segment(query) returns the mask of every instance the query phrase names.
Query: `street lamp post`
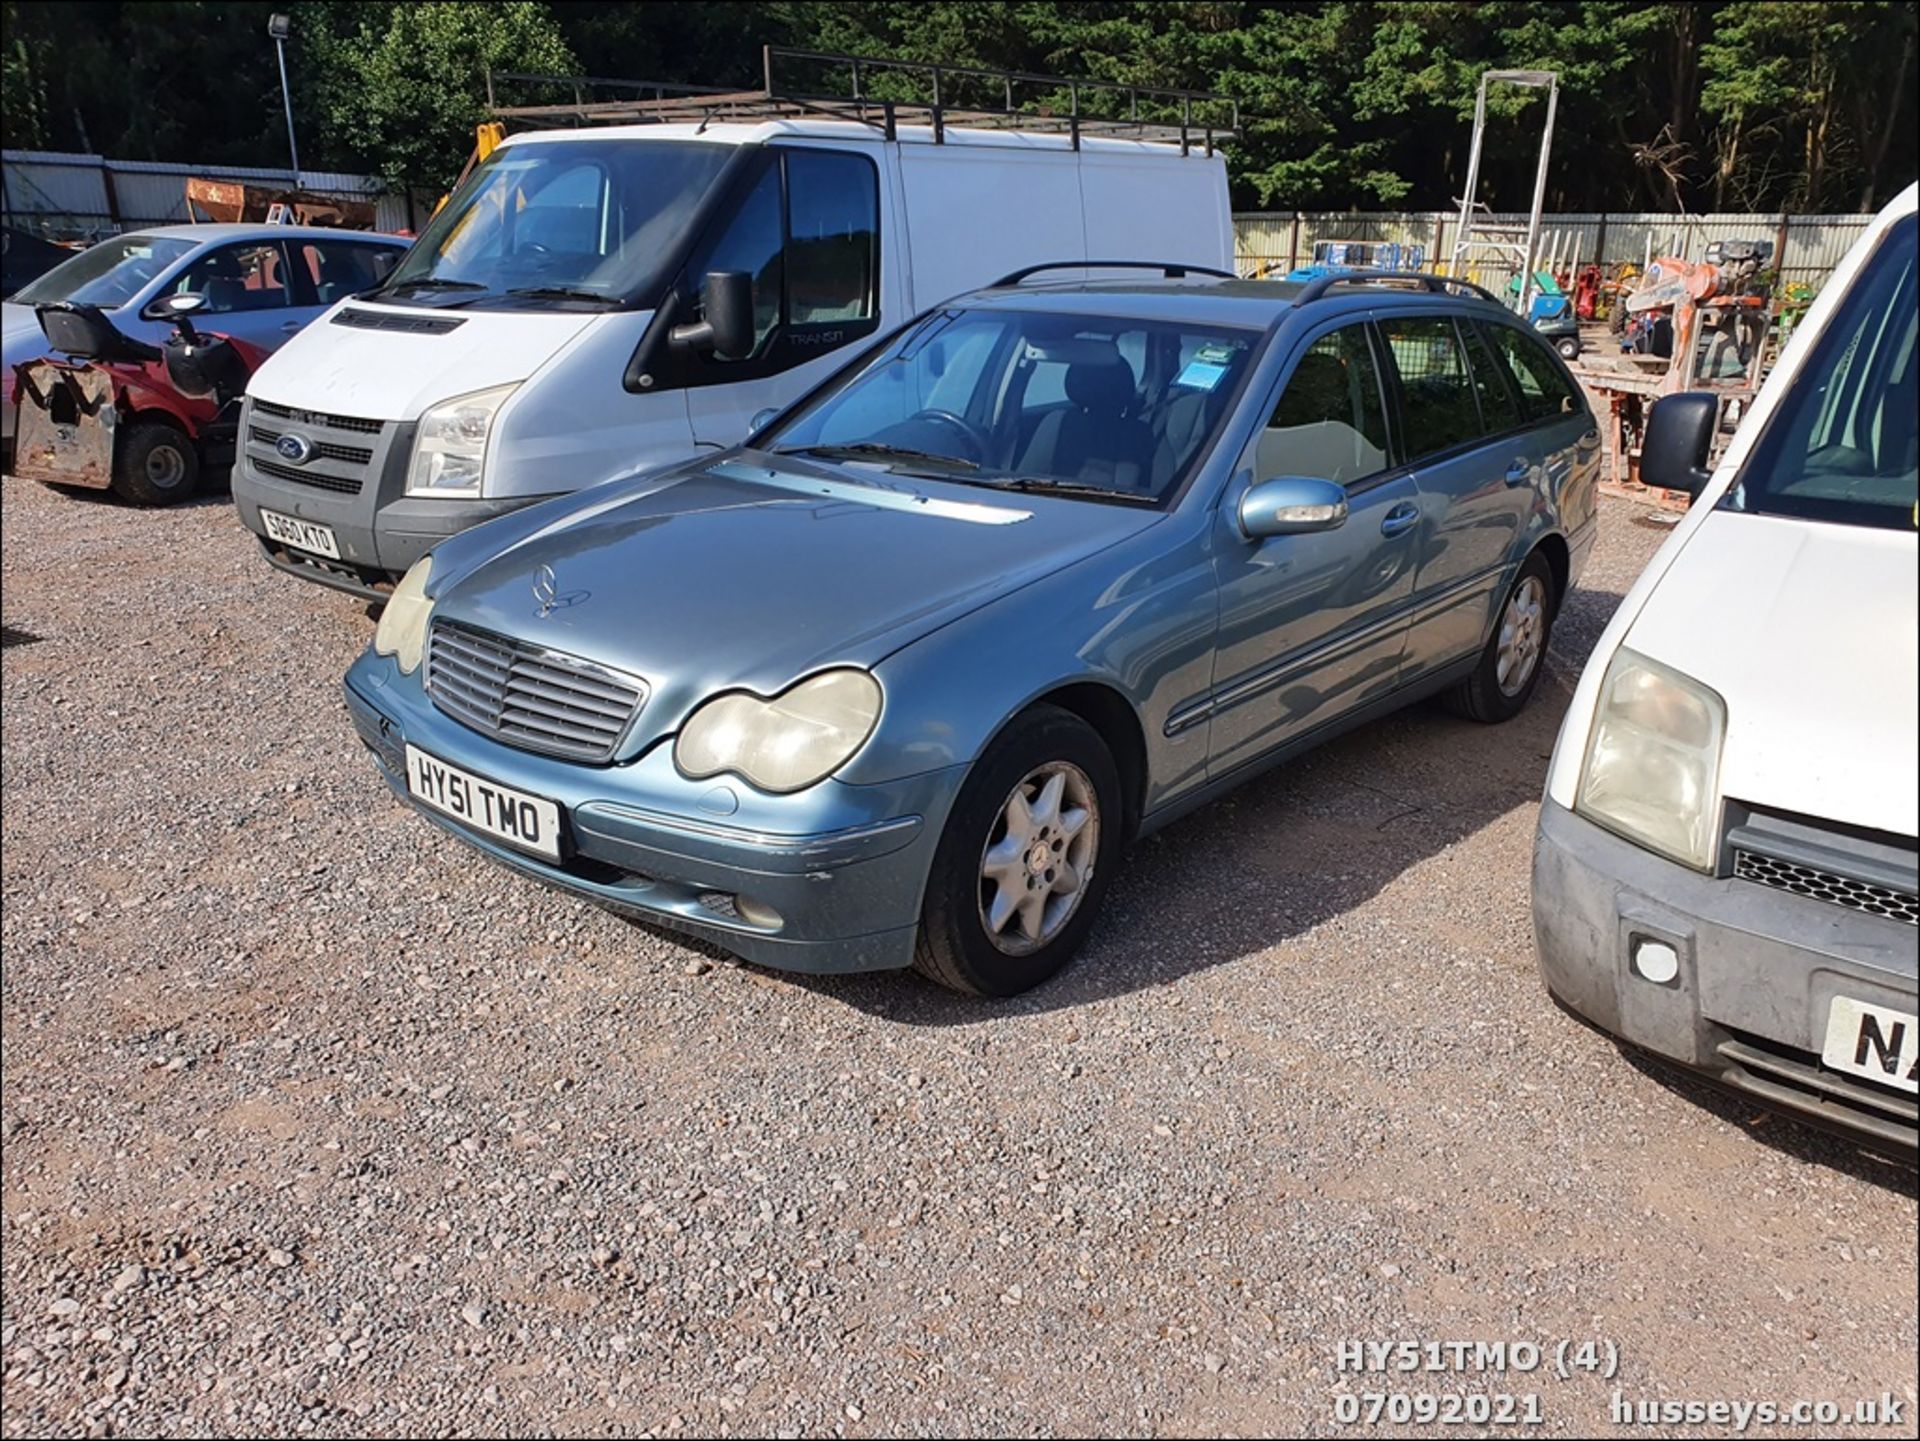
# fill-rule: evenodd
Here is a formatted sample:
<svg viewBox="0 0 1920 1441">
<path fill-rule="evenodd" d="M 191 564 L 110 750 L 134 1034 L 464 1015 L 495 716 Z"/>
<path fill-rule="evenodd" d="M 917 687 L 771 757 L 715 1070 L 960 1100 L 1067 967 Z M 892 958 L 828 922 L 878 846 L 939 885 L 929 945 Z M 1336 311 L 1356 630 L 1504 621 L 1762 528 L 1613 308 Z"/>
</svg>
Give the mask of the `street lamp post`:
<svg viewBox="0 0 1920 1441">
<path fill-rule="evenodd" d="M 291 33 L 291 19 L 287 14 L 276 13 L 269 16 L 268 34 L 275 41 L 287 125 L 295 188 L 301 188 L 302 182 L 287 75 L 284 46 Z"/>
</svg>

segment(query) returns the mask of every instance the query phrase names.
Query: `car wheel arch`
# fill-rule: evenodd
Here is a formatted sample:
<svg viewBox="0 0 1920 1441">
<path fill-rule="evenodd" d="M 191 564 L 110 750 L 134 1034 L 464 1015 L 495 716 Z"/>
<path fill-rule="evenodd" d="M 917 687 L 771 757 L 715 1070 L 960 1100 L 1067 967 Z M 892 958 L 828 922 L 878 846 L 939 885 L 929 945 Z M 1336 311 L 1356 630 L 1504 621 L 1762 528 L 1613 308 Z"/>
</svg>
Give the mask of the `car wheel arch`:
<svg viewBox="0 0 1920 1441">
<path fill-rule="evenodd" d="M 1553 611 L 1557 613 L 1563 604 L 1569 588 L 1571 563 L 1571 553 L 1565 537 L 1556 531 L 1545 534 L 1537 541 L 1529 553 L 1541 553 L 1547 561 L 1553 575 L 1554 589 L 1552 600 Z"/>
<path fill-rule="evenodd" d="M 1142 815 L 1148 775 L 1148 757 L 1145 730 L 1135 706 L 1117 687 L 1103 680 L 1085 679 L 1061 682 L 1030 698 L 1006 717 L 979 748 L 983 754 L 997 736 L 1023 714 L 1047 705 L 1069 712 L 1093 728 L 1106 744 L 1121 775 L 1124 807 L 1122 834 L 1130 839 L 1136 832 Z"/>
</svg>

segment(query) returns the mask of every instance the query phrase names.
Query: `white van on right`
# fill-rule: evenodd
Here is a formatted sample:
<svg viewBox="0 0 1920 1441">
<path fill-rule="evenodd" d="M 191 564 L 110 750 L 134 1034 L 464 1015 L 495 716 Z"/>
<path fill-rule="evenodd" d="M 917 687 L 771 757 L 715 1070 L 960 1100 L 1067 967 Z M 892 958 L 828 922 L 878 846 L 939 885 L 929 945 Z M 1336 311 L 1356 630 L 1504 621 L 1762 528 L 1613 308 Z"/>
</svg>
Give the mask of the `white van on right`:
<svg viewBox="0 0 1920 1441">
<path fill-rule="evenodd" d="M 1920 1020 L 1916 1020 L 1917 891 L 1917 598 L 1920 594 L 1920 496 L 1916 489 L 1916 188 L 1910 187 L 1878 216 L 1818 298 L 1717 469 L 1704 471 L 1719 412 L 1713 396 L 1682 393 L 1655 406 L 1643 446 L 1642 479 L 1695 495 L 1692 507 L 1621 604 L 1582 674 L 1552 758 L 1533 860 L 1533 909 L 1538 960 L 1549 992 L 1568 1010 L 1608 1033 L 1786 1111 L 1908 1151 L 1915 1147 Z"/>
</svg>

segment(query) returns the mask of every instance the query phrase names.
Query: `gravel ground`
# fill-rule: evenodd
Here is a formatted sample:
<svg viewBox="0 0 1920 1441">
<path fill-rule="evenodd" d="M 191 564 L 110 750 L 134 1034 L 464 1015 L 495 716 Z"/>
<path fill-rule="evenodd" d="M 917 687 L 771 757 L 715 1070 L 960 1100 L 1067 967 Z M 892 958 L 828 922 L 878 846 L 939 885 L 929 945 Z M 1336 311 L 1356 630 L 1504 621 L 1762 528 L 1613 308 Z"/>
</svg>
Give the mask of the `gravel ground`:
<svg viewBox="0 0 1920 1441">
<path fill-rule="evenodd" d="M 1660 535 L 1640 506 L 1609 500 L 1599 554 L 1564 617 L 1537 704 L 1508 728 L 1478 728 L 1424 708 L 1366 729 L 1192 817 L 1135 850 L 1088 952 L 1062 980 L 1012 1004 L 963 1002 L 905 974 L 819 981 L 765 973 L 539 888 L 490 865 L 393 803 L 360 751 L 336 694 L 339 675 L 371 630 L 363 607 L 269 572 L 221 499 L 154 513 L 7 480 L 4 493 L 4 1434 L 162 1433 L 1331 1434 L 1342 1393 L 1538 1392 L 1545 1434 L 1611 1431 L 1607 1399 L 1902 1399 L 1911 1435 L 1916 1386 L 1914 1173 L 1636 1065 L 1548 1004 L 1533 969 L 1527 895 L 1529 842 L 1546 759 L 1576 668 Z M 1614 1342 L 1619 1375 L 1341 1376 L 1338 1343 L 1413 1338 Z"/>
</svg>

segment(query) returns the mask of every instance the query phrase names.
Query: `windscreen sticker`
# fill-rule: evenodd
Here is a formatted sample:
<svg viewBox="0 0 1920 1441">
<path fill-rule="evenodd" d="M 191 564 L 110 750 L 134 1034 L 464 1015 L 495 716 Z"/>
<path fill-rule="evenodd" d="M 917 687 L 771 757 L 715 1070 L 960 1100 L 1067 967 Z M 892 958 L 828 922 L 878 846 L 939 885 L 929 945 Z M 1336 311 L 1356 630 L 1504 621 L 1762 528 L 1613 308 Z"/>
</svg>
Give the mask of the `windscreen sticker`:
<svg viewBox="0 0 1920 1441">
<path fill-rule="evenodd" d="M 1230 364 L 1237 352 L 1237 348 L 1231 345 L 1216 343 L 1210 343 L 1197 346 L 1193 359 L 1210 364 L 1221 365 Z"/>
<path fill-rule="evenodd" d="M 1228 372 L 1227 365 L 1208 363 L 1197 358 L 1188 363 L 1174 380 L 1175 385 L 1210 391 L 1218 385 Z"/>
</svg>

